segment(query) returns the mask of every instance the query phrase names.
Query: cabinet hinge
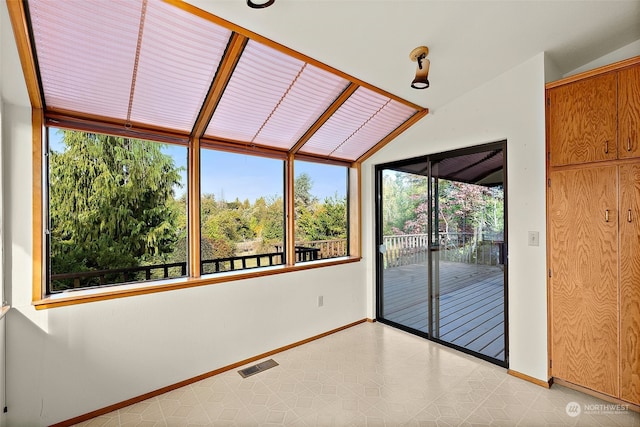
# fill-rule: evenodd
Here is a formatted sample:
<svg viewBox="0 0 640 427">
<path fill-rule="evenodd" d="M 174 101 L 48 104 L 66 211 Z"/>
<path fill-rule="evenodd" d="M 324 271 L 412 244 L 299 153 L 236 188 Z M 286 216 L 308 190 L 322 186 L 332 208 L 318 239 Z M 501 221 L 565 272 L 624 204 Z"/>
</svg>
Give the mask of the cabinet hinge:
<svg viewBox="0 0 640 427">
<path fill-rule="evenodd" d="M 552 360 L 549 360 L 549 368 L 552 368 Z"/>
<path fill-rule="evenodd" d="M 548 97 L 547 100 L 547 106 L 550 106 L 550 97 Z"/>
<path fill-rule="evenodd" d="M 547 154 L 547 160 L 550 160 L 551 158 L 550 150 Z"/>
<path fill-rule="evenodd" d="M 548 271 L 548 277 L 551 278 L 552 276 L 552 272 L 550 268 Z"/>
<path fill-rule="evenodd" d="M 550 189 L 551 185 L 551 180 L 549 177 L 548 182 L 548 186 Z"/>
</svg>

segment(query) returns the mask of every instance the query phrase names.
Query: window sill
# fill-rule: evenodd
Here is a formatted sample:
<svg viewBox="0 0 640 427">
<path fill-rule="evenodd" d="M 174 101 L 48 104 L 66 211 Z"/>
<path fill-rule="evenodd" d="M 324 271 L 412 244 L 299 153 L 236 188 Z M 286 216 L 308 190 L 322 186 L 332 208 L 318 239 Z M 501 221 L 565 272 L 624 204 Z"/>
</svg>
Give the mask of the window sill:
<svg viewBox="0 0 640 427">
<path fill-rule="evenodd" d="M 32 303 L 37 310 L 80 304 L 139 295 L 176 290 L 180 289 L 228 282 L 291 272 L 333 266 L 361 261 L 361 257 L 342 257 L 331 259 L 301 263 L 293 266 L 269 267 L 232 272 L 205 275 L 198 278 L 183 278 L 140 283 L 117 285 L 106 287 L 70 291 L 49 295 Z"/>
</svg>

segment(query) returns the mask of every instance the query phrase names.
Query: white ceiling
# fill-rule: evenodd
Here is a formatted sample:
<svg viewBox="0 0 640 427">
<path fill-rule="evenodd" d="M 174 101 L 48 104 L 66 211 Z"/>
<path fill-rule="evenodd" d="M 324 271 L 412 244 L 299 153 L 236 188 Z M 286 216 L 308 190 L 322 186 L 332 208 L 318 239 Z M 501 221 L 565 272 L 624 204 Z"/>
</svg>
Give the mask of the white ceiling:
<svg viewBox="0 0 640 427">
<path fill-rule="evenodd" d="M 190 0 L 196 6 L 417 104 L 427 107 L 433 112 L 450 101 L 541 52 L 546 52 L 563 75 L 614 50 L 640 39 L 640 1 L 512 1 L 352 0 L 277 0 L 271 8 L 256 10 L 246 7 L 246 0 Z M 420 45 L 428 45 L 430 52 L 431 68 L 429 78 L 432 87 L 421 91 L 410 88 L 416 65 L 408 59 L 410 51 Z"/>
</svg>

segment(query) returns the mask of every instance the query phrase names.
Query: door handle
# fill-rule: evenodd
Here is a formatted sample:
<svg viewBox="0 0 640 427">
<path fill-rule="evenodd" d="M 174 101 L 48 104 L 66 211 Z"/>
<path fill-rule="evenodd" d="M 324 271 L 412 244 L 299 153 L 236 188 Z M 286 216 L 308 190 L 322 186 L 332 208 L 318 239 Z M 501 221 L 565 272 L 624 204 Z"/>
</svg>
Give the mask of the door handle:
<svg viewBox="0 0 640 427">
<path fill-rule="evenodd" d="M 627 218 L 628 222 L 632 222 L 632 211 L 630 208 L 628 211 L 628 216 Z"/>
<path fill-rule="evenodd" d="M 629 151 L 630 153 L 631 149 L 631 142 L 630 137 L 628 137 L 627 146 L 627 151 Z"/>
<path fill-rule="evenodd" d="M 609 146 L 608 141 L 609 140 L 605 141 L 605 154 L 608 154 L 609 152 Z"/>
<path fill-rule="evenodd" d="M 605 211 L 605 222 L 609 222 L 609 211 L 607 208 Z"/>
</svg>

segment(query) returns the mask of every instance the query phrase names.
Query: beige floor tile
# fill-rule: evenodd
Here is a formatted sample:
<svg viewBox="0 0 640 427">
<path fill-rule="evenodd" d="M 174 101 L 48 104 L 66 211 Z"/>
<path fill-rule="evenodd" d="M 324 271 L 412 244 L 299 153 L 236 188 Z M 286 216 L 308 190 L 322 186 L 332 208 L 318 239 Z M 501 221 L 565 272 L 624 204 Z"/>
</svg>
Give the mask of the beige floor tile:
<svg viewBox="0 0 640 427">
<path fill-rule="evenodd" d="M 233 370 L 80 424 L 84 427 L 148 426 L 218 426 L 231 427 L 276 426 L 309 427 L 339 426 L 354 427 L 382 426 L 386 427 L 469 426 L 575 426 L 640 427 L 640 414 L 629 411 L 611 414 L 599 399 L 556 385 L 548 390 L 509 375 L 500 367 L 379 323 L 365 323 L 272 356 L 280 365 L 245 379 Z M 566 407 L 573 402 L 581 407 L 582 413 L 575 417 L 568 415 Z"/>
</svg>

